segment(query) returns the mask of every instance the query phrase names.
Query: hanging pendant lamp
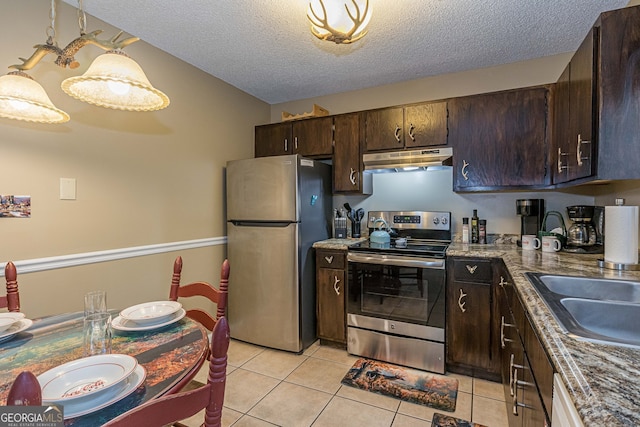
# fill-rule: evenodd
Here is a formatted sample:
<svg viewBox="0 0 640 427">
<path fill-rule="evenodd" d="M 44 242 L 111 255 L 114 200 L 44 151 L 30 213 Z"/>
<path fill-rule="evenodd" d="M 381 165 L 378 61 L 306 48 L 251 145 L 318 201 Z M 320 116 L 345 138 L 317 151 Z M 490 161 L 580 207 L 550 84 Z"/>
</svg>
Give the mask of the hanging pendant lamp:
<svg viewBox="0 0 640 427">
<path fill-rule="evenodd" d="M 0 117 L 31 122 L 48 123 L 63 123 L 69 121 L 70 118 L 68 114 L 54 106 L 43 87 L 27 74 L 20 71 L 14 71 L 0 77 Z"/>
<path fill-rule="evenodd" d="M 169 105 L 169 98 L 162 92 L 152 86 L 141 67 L 125 53 L 119 50 L 111 50 L 97 57 L 82 76 L 76 76 L 65 79 L 61 85 L 64 92 L 73 97 L 84 102 L 103 107 L 129 111 L 152 111 L 162 109 Z"/>
</svg>

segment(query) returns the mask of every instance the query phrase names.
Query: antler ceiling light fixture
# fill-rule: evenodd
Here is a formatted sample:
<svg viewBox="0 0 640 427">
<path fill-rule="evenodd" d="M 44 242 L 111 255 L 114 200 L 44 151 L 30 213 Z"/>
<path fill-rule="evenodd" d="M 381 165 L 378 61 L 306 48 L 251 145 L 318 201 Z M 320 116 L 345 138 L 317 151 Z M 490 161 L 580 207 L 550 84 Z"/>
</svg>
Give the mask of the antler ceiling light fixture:
<svg viewBox="0 0 640 427">
<path fill-rule="evenodd" d="M 25 72 L 33 68 L 43 58 L 49 54 L 56 54 L 55 64 L 61 67 L 75 69 L 80 65 L 73 56 L 83 47 L 90 44 L 100 47 L 107 52 L 96 58 L 83 75 L 67 78 L 61 84 L 63 90 L 69 95 L 84 102 L 103 107 L 131 111 L 153 111 L 168 107 L 170 100 L 165 94 L 152 86 L 140 66 L 125 54 L 121 49 L 139 40 L 136 36 L 119 41 L 122 31 L 109 40 L 101 40 L 96 37 L 103 31 L 97 30 L 90 33 L 86 33 L 86 17 L 83 6 L 83 0 L 78 0 L 78 21 L 80 29 L 80 36 L 72 41 L 63 49 L 59 48 L 55 39 L 56 0 L 51 0 L 50 16 L 51 22 L 46 32 L 47 40 L 45 44 L 35 45 L 36 50 L 28 59 L 20 58 L 23 63 L 9 66 L 15 70 L 0 78 L 0 117 L 42 123 L 63 123 L 69 120 L 68 114 L 54 106 L 41 85 Z"/>
<path fill-rule="evenodd" d="M 369 5 L 369 0 L 310 0 L 307 16 L 311 24 L 311 32 L 319 39 L 333 42 L 337 44 L 350 44 L 360 39 L 367 34 L 367 26 L 371 18 L 371 9 Z"/>
</svg>

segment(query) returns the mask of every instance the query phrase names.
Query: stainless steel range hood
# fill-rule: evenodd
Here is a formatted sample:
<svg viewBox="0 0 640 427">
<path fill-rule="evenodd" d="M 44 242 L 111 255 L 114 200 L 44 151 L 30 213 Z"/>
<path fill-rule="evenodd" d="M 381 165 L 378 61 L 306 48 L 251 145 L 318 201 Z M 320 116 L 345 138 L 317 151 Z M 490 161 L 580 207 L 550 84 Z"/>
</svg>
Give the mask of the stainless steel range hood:
<svg viewBox="0 0 640 427">
<path fill-rule="evenodd" d="M 453 151 L 451 147 L 445 147 L 416 150 L 410 150 L 391 152 L 363 154 L 364 172 L 375 173 L 402 172 L 435 169 L 440 169 L 445 166 L 452 166 L 452 155 Z"/>
</svg>

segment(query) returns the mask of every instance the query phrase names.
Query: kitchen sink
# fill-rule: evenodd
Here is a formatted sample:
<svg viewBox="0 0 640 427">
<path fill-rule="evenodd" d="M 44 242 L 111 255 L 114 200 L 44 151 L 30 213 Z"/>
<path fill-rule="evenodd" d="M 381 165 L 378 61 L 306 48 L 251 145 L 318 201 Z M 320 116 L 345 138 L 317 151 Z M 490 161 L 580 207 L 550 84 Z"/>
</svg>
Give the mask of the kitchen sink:
<svg viewBox="0 0 640 427">
<path fill-rule="evenodd" d="M 640 303 L 640 282 L 636 282 L 612 279 L 602 279 L 571 276 L 549 275 L 545 274 L 538 276 L 538 280 L 540 280 L 549 291 L 566 296 L 580 298 Z"/>
<path fill-rule="evenodd" d="M 525 275 L 545 302 L 564 332 L 578 339 L 608 344 L 640 348 L 640 329 L 636 328 L 640 320 L 640 282 L 612 279 L 606 279 L 533 273 L 525 273 Z"/>
</svg>

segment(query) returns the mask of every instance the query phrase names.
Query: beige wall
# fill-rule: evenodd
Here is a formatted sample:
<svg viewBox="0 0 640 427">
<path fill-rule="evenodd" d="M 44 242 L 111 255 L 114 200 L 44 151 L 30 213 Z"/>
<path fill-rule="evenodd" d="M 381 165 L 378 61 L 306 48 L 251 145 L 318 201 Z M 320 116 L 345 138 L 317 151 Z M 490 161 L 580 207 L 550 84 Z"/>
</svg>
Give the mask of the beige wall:
<svg viewBox="0 0 640 427">
<path fill-rule="evenodd" d="M 269 105 L 141 41 L 126 47 L 126 52 L 141 64 L 152 84 L 170 96 L 171 105 L 163 111 L 142 113 L 123 112 L 96 107 L 74 100 L 63 93 L 59 86 L 63 79 L 83 72 L 94 57 L 103 52 L 99 47 L 87 46 L 76 55 L 81 64 L 78 70 L 62 70 L 53 64 L 54 56 L 47 57 L 29 73 L 45 87 L 54 104 L 71 115 L 71 121 L 61 125 L 30 124 L 0 118 L 0 194 L 24 194 L 32 196 L 32 217 L 28 219 L 0 219 L 0 263 L 172 242 L 225 236 L 224 169 L 227 160 L 253 157 L 253 126 L 269 120 Z M 18 274 L 23 310 L 30 317 L 82 308 L 82 295 L 86 290 L 102 288 L 107 290 L 111 307 L 166 297 L 176 252 L 30 274 Z M 0 38 L 3 42 L 0 58 L 2 66 L 19 63 L 18 57 L 30 57 L 35 44 L 45 42 L 45 30 L 49 22 L 49 1 L 30 1 L 0 3 Z M 226 250 L 223 245 L 179 252 L 185 260 L 184 279 L 217 281 Z M 62 47 L 78 35 L 76 9 L 58 1 L 57 38 Z M 77 200 L 59 200 L 59 181 L 61 177 L 75 178 L 77 182 Z M 104 29 L 101 38 L 109 38 L 118 33 L 116 29 L 88 16 L 87 30 Z"/>
<path fill-rule="evenodd" d="M 361 90 L 271 105 L 271 122 L 280 122 L 282 110 L 295 114 L 311 111 L 312 105 L 315 103 L 329 110 L 331 114 L 337 114 L 410 103 L 434 100 L 550 83 L 555 82 L 571 58 L 571 54 L 562 54 L 488 68 L 435 76 Z"/>
<path fill-rule="evenodd" d="M 628 204 L 640 205 L 640 182 L 625 182 L 602 185 L 586 185 L 558 191 L 530 192 L 508 192 L 465 194 L 452 193 L 451 172 L 442 172 L 438 174 L 423 173 L 419 175 L 403 176 L 374 175 L 374 193 L 370 196 L 334 196 L 334 207 L 341 207 L 345 201 L 353 207 L 368 210 L 402 209 L 407 210 L 446 210 L 452 212 L 454 232 L 461 232 L 461 217 L 470 216 L 473 209 L 478 209 L 481 216 L 488 219 L 488 232 L 496 234 L 519 234 L 520 221 L 515 212 L 515 200 L 519 198 L 544 198 L 548 210 L 556 210 L 563 213 L 567 222 L 566 206 L 577 204 L 611 205 L 616 197 L 625 197 Z M 401 83 L 272 105 L 271 110 L 271 122 L 280 122 L 282 110 L 295 114 L 311 111 L 311 107 L 315 103 L 329 110 L 331 114 L 336 114 L 417 102 L 434 100 L 551 83 L 555 82 L 570 60 L 572 53 L 557 55 L 493 67 L 424 78 Z M 632 0 L 630 6 L 640 4 L 640 0 Z"/>
</svg>

